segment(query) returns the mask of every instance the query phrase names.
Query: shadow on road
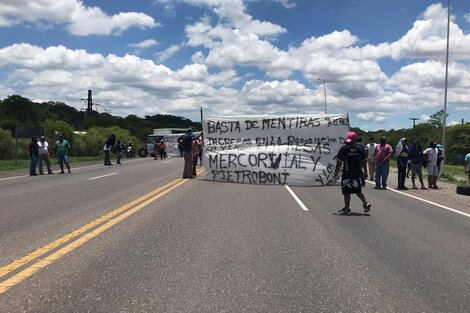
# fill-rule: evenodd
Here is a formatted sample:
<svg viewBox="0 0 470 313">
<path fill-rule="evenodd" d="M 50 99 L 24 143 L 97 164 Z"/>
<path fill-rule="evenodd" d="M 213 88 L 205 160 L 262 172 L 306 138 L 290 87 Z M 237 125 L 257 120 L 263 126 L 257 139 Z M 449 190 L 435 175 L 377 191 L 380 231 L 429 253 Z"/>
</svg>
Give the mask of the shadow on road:
<svg viewBox="0 0 470 313">
<path fill-rule="evenodd" d="M 368 213 L 364 213 L 352 212 L 348 214 L 345 214 L 333 213 L 333 215 L 340 216 L 349 217 L 353 216 L 353 217 L 370 216 L 370 214 Z"/>
</svg>

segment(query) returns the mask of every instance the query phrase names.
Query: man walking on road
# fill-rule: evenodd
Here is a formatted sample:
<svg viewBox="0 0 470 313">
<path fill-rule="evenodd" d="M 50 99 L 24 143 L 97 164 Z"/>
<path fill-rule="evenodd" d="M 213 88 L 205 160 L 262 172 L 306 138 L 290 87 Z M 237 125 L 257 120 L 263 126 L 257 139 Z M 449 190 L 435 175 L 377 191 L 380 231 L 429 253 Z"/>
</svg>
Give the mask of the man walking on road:
<svg viewBox="0 0 470 313">
<path fill-rule="evenodd" d="M 44 175 L 43 166 L 43 161 L 46 163 L 48 174 L 53 174 L 51 167 L 49 156 L 50 151 L 49 148 L 48 142 L 46 141 L 44 136 L 42 136 L 41 135 L 39 143 L 38 141 L 39 157 L 39 173 L 40 175 Z"/>
<path fill-rule="evenodd" d="M 361 179 L 362 175 L 367 180 L 367 169 L 366 158 L 364 150 L 357 147 L 356 143 L 357 135 L 355 132 L 349 132 L 347 135 L 345 140 L 346 144 L 341 147 L 336 157 L 335 157 L 337 161 L 334 175 L 337 179 L 342 164 L 343 167 L 341 183 L 342 193 L 344 197 L 344 208 L 337 213 L 345 215 L 351 213 L 350 206 L 350 195 L 355 194 L 360 198 L 363 204 L 364 213 L 370 212 L 371 204 L 367 202 L 361 188 L 362 188 Z"/>
</svg>

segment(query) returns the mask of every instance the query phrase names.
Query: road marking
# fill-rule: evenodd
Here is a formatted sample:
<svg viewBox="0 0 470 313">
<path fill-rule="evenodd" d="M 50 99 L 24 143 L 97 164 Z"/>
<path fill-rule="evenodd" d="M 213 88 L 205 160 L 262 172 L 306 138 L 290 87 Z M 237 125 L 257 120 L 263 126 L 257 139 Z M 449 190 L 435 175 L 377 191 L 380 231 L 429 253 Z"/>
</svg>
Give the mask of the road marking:
<svg viewBox="0 0 470 313">
<path fill-rule="evenodd" d="M 451 208 L 434 202 L 428 200 L 400 191 L 389 188 L 387 188 L 387 190 L 400 194 L 404 195 L 417 200 L 433 205 L 452 212 L 465 216 L 470 218 L 470 214 Z M 376 184 L 373 182 L 367 182 L 374 185 Z"/>
<path fill-rule="evenodd" d="M 31 275 L 62 257 L 114 225 L 140 210 L 144 207 L 177 188 L 189 180 L 179 178 L 115 210 L 78 229 L 35 251 L 1 268 L 0 269 L 0 278 L 25 264 L 34 260 L 56 248 L 66 242 L 80 235 L 84 235 L 68 244 L 57 251 L 31 265 L 17 274 L 0 283 L 0 294 L 1 294 Z M 104 224 L 93 230 L 87 233 L 90 229 L 103 223 Z M 205 168 L 202 168 L 197 171 L 198 175 L 203 172 Z"/>
<path fill-rule="evenodd" d="M 303 203 L 291 189 L 288 185 L 285 185 L 285 187 L 296 201 L 299 205 L 304 211 L 308 211 L 308 209 Z"/>
<path fill-rule="evenodd" d="M 1 178 L 0 181 L 7 180 L 15 179 L 20 178 L 27 177 L 31 175 L 22 175 L 20 176 L 16 176 L 4 178 Z"/>
<path fill-rule="evenodd" d="M 103 165 L 101 164 L 93 164 L 95 165 L 91 165 L 79 167 L 74 167 L 72 168 L 74 171 L 77 170 L 89 168 L 95 167 L 99 167 Z M 0 181 L 7 180 L 15 179 L 20 178 L 28 177 L 31 175 L 19 175 L 21 176 L 17 176 L 2 178 L 0 178 Z M 146 160 L 144 159 L 139 159 L 130 162 L 133 162 L 141 160 Z M 58 174 L 59 170 L 57 170 L 53 172 Z M 26 171 L 29 169 L 25 168 Z M 73 165 L 73 162 L 72 163 Z"/>
<path fill-rule="evenodd" d="M 24 270 L 4 281 L 0 283 L 0 295 L 13 286 L 19 283 L 39 270 L 47 266 L 73 250 L 87 242 L 126 218 L 132 215 L 151 203 L 187 182 L 188 180 L 177 179 L 178 182 L 162 192 L 157 194 L 129 210 L 118 216 L 109 220 L 109 221 L 90 232 L 86 234 L 82 237 L 68 244 L 64 247 L 41 260 L 33 264 Z"/>
<path fill-rule="evenodd" d="M 164 164 L 172 162 L 172 160 L 168 160 L 170 161 L 165 161 L 161 163 Z"/>
<path fill-rule="evenodd" d="M 35 259 L 68 241 L 86 232 L 92 228 L 112 218 L 117 215 L 142 202 L 167 188 L 172 186 L 183 179 L 177 179 L 146 194 L 131 202 L 87 224 L 52 242 L 9 264 L 0 268 L 0 278 L 14 270 Z"/>
<path fill-rule="evenodd" d="M 106 177 L 118 174 L 117 172 L 113 172 L 113 173 L 108 174 L 95 177 L 87 179 L 89 180 L 93 180 Z"/>
</svg>

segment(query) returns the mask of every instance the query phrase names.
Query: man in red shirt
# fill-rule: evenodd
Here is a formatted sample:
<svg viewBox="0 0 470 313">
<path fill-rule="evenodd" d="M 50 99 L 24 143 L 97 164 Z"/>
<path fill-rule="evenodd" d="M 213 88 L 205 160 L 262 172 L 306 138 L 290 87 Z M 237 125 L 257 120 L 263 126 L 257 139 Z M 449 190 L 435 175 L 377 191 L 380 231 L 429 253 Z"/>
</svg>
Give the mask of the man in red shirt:
<svg viewBox="0 0 470 313">
<path fill-rule="evenodd" d="M 389 161 L 393 153 L 393 148 L 386 142 L 386 138 L 382 137 L 380 140 L 380 144 L 376 145 L 374 153 L 374 160 L 376 165 L 375 184 L 374 189 L 387 189 L 387 181 L 389 173 Z"/>
</svg>

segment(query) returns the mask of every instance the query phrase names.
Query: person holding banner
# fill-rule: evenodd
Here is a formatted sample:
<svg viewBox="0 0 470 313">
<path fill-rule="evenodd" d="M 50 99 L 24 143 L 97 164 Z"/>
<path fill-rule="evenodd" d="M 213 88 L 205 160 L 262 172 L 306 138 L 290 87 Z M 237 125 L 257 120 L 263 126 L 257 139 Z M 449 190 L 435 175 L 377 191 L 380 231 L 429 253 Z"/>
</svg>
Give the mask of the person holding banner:
<svg viewBox="0 0 470 313">
<path fill-rule="evenodd" d="M 338 211 L 339 214 L 346 215 L 351 213 L 350 204 L 350 195 L 355 194 L 359 197 L 363 204 L 364 213 L 370 212 L 371 204 L 367 202 L 365 197 L 361 190 L 362 186 L 361 180 L 363 176 L 367 180 L 367 159 L 364 150 L 359 148 L 356 144 L 357 136 L 356 132 L 349 132 L 345 139 L 345 144 L 340 149 L 336 157 L 337 162 L 335 168 L 334 177 L 338 178 L 339 171 L 343 164 L 341 183 L 342 193 L 344 197 L 344 208 Z"/>
<path fill-rule="evenodd" d="M 196 137 L 191 128 L 188 128 L 185 134 L 177 139 L 178 144 L 181 144 L 181 147 L 185 163 L 183 173 L 183 178 L 194 178 L 193 171 L 193 152 L 192 154 L 193 146 L 193 140 L 195 139 L 197 140 L 202 134 L 202 132 L 198 135 Z"/>
</svg>

